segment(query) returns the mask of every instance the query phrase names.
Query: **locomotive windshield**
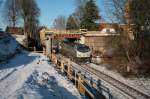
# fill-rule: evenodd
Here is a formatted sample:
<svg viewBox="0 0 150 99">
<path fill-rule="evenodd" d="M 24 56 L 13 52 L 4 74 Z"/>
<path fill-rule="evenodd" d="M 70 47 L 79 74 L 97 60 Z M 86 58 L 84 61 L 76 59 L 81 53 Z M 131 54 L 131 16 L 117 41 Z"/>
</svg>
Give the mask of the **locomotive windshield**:
<svg viewBox="0 0 150 99">
<path fill-rule="evenodd" d="M 82 52 L 86 52 L 90 51 L 90 48 L 87 46 L 83 44 L 78 44 L 77 49 L 78 51 Z"/>
</svg>

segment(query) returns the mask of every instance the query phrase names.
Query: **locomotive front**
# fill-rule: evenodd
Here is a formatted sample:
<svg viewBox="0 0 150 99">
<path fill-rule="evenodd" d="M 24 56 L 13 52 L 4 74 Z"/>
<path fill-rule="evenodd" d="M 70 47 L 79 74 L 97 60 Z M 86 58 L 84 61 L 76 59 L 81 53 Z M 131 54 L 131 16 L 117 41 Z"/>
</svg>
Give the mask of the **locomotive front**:
<svg viewBox="0 0 150 99">
<path fill-rule="evenodd" d="M 84 59 L 90 61 L 91 51 L 89 47 L 90 46 L 87 46 L 83 44 L 77 44 L 76 53 L 76 57 L 82 59 Z"/>
</svg>

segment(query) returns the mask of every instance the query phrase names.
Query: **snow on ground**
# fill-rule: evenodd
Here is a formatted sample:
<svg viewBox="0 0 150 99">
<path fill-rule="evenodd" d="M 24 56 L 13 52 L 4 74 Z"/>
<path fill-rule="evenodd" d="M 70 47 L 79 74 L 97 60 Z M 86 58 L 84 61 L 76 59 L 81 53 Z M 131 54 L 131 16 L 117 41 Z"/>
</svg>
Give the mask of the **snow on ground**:
<svg viewBox="0 0 150 99">
<path fill-rule="evenodd" d="M 100 65 L 100 66 L 93 64 L 90 65 L 90 66 L 104 73 L 109 75 L 110 76 L 111 76 L 116 79 L 134 88 L 150 96 L 150 79 L 148 78 L 125 78 L 118 73 L 113 71 L 107 70 L 105 66 L 106 65 Z"/>
<path fill-rule="evenodd" d="M 16 49 L 18 48 L 18 45 L 15 39 L 9 35 L 8 34 L 4 34 L 6 35 L 0 36 L 0 62 L 3 61 L 4 61 L 9 58 L 10 58 L 10 56 L 16 53 Z"/>
<path fill-rule="evenodd" d="M 68 81 L 67 78 L 66 78 L 59 74 L 55 71 L 54 67 L 47 62 L 47 58 L 41 54 L 24 52 L 15 57 L 15 58 L 9 61 L 10 62 L 6 64 L 1 67 L 0 68 L 0 99 L 80 99 L 82 98 L 73 84 Z"/>
<path fill-rule="evenodd" d="M 15 35 L 11 35 L 16 39 L 17 42 L 23 46 L 25 46 L 27 44 L 25 43 L 27 39 L 25 35 L 21 35 L 13 34 Z"/>
</svg>

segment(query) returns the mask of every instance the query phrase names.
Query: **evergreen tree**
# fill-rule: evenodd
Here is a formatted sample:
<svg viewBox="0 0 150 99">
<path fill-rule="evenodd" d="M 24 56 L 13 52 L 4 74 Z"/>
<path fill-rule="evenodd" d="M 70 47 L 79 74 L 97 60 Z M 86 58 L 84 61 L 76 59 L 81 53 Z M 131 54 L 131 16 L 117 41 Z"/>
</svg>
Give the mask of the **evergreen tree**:
<svg viewBox="0 0 150 99">
<path fill-rule="evenodd" d="M 77 22 L 78 27 L 80 27 L 81 19 L 83 15 L 83 12 L 85 12 L 85 7 L 86 3 L 90 0 L 74 0 L 76 5 L 75 11 L 74 11 L 72 15 L 73 15 L 73 16 Z"/>
<path fill-rule="evenodd" d="M 74 30 L 78 29 L 77 22 L 73 16 L 74 15 L 70 15 L 67 21 L 66 28 L 68 30 Z"/>
<path fill-rule="evenodd" d="M 99 12 L 98 8 L 94 0 L 89 0 L 86 4 L 84 9 L 85 9 L 83 13 L 83 15 L 81 19 L 80 27 L 83 28 L 85 28 L 89 30 L 97 30 L 98 26 L 96 22 L 99 18 L 100 20 Z"/>
</svg>

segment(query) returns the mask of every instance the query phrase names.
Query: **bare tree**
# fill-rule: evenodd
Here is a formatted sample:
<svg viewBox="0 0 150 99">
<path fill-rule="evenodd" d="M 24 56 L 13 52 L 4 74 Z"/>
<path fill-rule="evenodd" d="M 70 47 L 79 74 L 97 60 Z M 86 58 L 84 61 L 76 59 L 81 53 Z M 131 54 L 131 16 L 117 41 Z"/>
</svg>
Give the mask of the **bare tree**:
<svg viewBox="0 0 150 99">
<path fill-rule="evenodd" d="M 118 23 L 123 23 L 124 25 L 124 31 L 120 28 L 121 29 L 117 32 L 120 33 L 120 37 L 118 45 L 122 45 L 120 47 L 121 50 L 124 54 L 127 59 L 128 60 L 127 65 L 122 66 L 125 67 L 127 72 L 131 72 L 136 74 L 136 75 L 141 73 L 142 71 L 144 75 L 147 73 L 149 73 L 150 68 L 149 67 L 149 60 L 150 52 L 149 54 L 150 48 L 150 43 L 149 45 L 150 37 L 150 15 L 149 16 L 150 9 L 150 5 L 149 7 L 150 1 L 148 0 L 111 0 L 110 2 L 108 1 L 104 2 L 111 5 L 108 6 L 111 7 L 111 11 L 109 8 L 109 13 L 107 14 L 112 14 L 109 16 L 114 16 Z M 108 9 L 106 6 L 107 10 L 108 10 Z"/>
<path fill-rule="evenodd" d="M 67 20 L 66 27 L 67 30 L 74 30 L 78 29 L 77 22 L 73 15 L 70 15 Z"/>
<path fill-rule="evenodd" d="M 142 0 L 130 0 L 129 4 L 128 2 L 129 8 L 128 15 L 128 19 L 131 25 L 132 24 L 133 24 L 133 28 L 131 28 L 133 32 L 134 36 L 135 42 L 136 43 L 134 47 L 136 47 L 136 51 L 135 51 L 137 56 L 139 57 L 143 57 L 143 55 L 146 51 L 146 46 L 150 46 L 149 42 L 148 44 L 149 41 L 147 37 L 150 36 L 149 34 L 150 32 L 150 14 L 149 16 L 150 10 L 150 5 L 149 7 L 150 1 L 144 0 L 140 1 Z"/>
<path fill-rule="evenodd" d="M 124 23 L 125 23 L 125 19 L 124 14 L 125 10 L 124 12 L 125 9 L 124 9 L 126 1 L 127 0 L 103 0 L 103 4 L 105 8 L 105 13 L 108 15 L 106 15 L 109 20 L 113 22 Z"/>
<path fill-rule="evenodd" d="M 65 30 L 66 28 L 66 18 L 63 16 L 59 16 L 54 20 L 53 24 L 53 28 L 57 30 Z"/>
<path fill-rule="evenodd" d="M 6 22 L 10 22 L 14 28 L 16 26 L 17 22 L 20 18 L 20 14 L 18 5 L 18 1 L 16 0 L 6 0 L 5 3 L 4 8 L 4 12 L 3 16 L 4 14 L 4 19 Z"/>
<path fill-rule="evenodd" d="M 29 38 L 33 38 L 31 39 L 36 40 L 37 36 L 38 38 L 37 30 L 39 21 L 38 20 L 40 13 L 40 11 L 37 5 L 36 0 L 13 0 L 11 1 L 16 1 L 15 5 L 17 6 L 17 10 L 19 13 L 21 20 L 22 20 L 21 23 L 23 22 L 24 30 L 24 35 L 28 38 L 27 42 L 27 46 L 28 46 L 29 40 Z"/>
<path fill-rule="evenodd" d="M 119 25 L 119 27 L 117 31 L 118 34 L 120 34 L 120 37 L 116 39 L 112 39 L 110 38 L 111 43 L 116 43 L 112 45 L 117 45 L 116 47 L 120 52 L 118 53 L 121 53 L 122 57 L 125 57 L 127 62 L 122 64 L 126 64 L 128 63 L 132 64 L 133 62 L 133 60 L 130 53 L 133 49 L 131 48 L 132 46 L 132 42 L 133 42 L 131 38 L 130 39 L 129 21 L 127 19 L 127 15 L 126 17 L 127 13 L 125 12 L 128 12 L 126 8 L 127 8 L 127 1 L 129 0 L 112 0 L 108 1 L 109 0 L 105 1 L 105 5 L 108 5 L 104 8 L 108 11 L 106 11 L 108 16 L 109 16 L 110 19 L 113 23 L 116 22 L 119 24 L 123 24 L 124 25 Z M 131 66 L 129 65 L 125 65 L 121 67 L 120 66 L 119 70 L 123 68 L 124 69 L 126 69 L 122 71 L 126 72 L 130 72 L 131 70 Z"/>
<path fill-rule="evenodd" d="M 37 26 L 39 22 L 38 23 L 39 14 L 40 16 L 40 11 L 35 0 L 6 0 L 4 8 L 5 17 L 3 18 L 7 19 L 7 20 L 12 22 L 13 26 L 15 26 L 18 20 L 21 19 L 22 19 L 24 23 L 24 27 L 25 35 L 27 36 L 34 37 L 33 35 L 35 31 L 35 29 Z"/>
<path fill-rule="evenodd" d="M 19 4 L 19 10 L 24 23 L 24 32 L 26 36 L 30 38 L 35 39 L 38 37 L 37 30 L 39 22 L 38 18 L 39 18 L 40 13 L 40 9 L 39 9 L 35 0 L 18 0 Z"/>
</svg>

